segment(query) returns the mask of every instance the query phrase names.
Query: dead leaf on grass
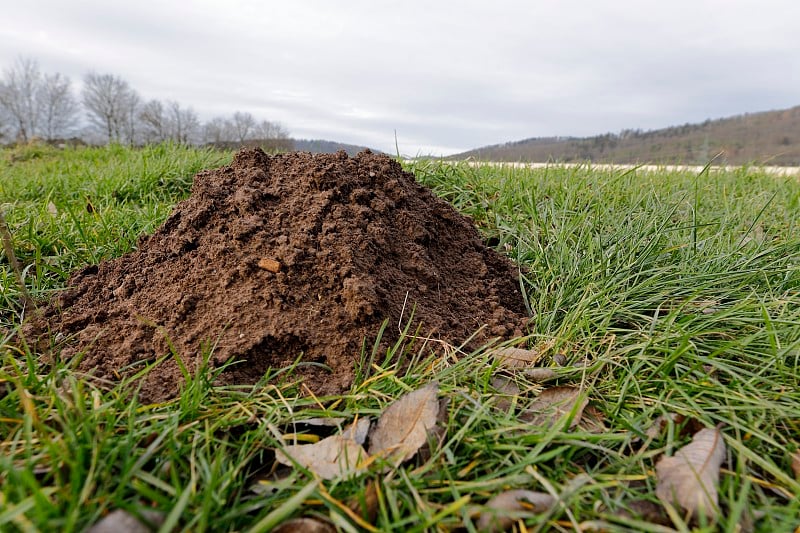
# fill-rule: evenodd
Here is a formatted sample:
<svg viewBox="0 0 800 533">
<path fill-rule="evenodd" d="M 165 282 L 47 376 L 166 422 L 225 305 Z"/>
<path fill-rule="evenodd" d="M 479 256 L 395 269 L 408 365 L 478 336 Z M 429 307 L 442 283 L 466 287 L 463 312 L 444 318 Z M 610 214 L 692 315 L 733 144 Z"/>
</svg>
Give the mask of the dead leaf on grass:
<svg viewBox="0 0 800 533">
<path fill-rule="evenodd" d="M 343 417 L 316 417 L 313 418 L 293 420 L 291 424 L 300 425 L 305 425 L 325 427 L 339 427 L 347 420 Z"/>
<path fill-rule="evenodd" d="M 573 415 L 568 427 L 573 428 L 581 422 L 583 411 L 588 403 L 588 398 L 583 397 L 580 388 L 569 386 L 557 386 L 545 390 L 535 399 L 527 410 L 520 415 L 519 419 L 537 426 L 551 427 L 567 416 Z"/>
<path fill-rule="evenodd" d="M 662 506 L 652 501 L 640 499 L 624 502 L 625 508 L 618 509 L 613 515 L 627 519 L 639 519 L 652 524 L 667 526 L 671 526 L 672 522 Z"/>
<path fill-rule="evenodd" d="M 367 523 L 373 524 L 376 520 L 379 508 L 379 499 L 378 482 L 374 480 L 370 480 L 365 488 L 364 493 L 355 497 L 351 498 L 348 504 L 348 508 L 355 513 L 365 519 Z"/>
<path fill-rule="evenodd" d="M 281 464 L 291 466 L 297 463 L 322 478 L 328 480 L 341 477 L 347 477 L 362 472 L 366 469 L 360 464 L 366 457 L 366 453 L 361 445 L 353 440 L 342 435 L 333 435 L 312 444 L 288 445 L 281 450 L 275 449 L 276 460 Z"/>
<path fill-rule="evenodd" d="M 380 417 L 370 436 L 370 446 L 369 450 L 371 455 L 383 455 L 391 458 L 394 464 L 399 464 L 413 457 L 423 444 L 427 442 L 428 431 L 433 429 L 436 424 L 440 405 L 437 398 L 438 392 L 438 382 L 431 382 L 418 390 L 405 394 L 389 406 Z"/>
<path fill-rule="evenodd" d="M 487 510 L 481 512 L 477 525 L 478 530 L 484 532 L 496 532 L 505 531 L 512 527 L 520 512 L 535 513 L 541 513 L 547 511 L 556 503 L 556 499 L 549 494 L 530 490 L 517 489 L 503 492 L 495 496 L 486 504 Z"/>
<path fill-rule="evenodd" d="M 335 533 L 337 528 L 327 522 L 314 518 L 302 517 L 300 518 L 294 518 L 280 524 L 276 528 L 271 531 L 274 533 Z"/>
<path fill-rule="evenodd" d="M 492 378 L 491 384 L 493 388 L 503 396 L 514 397 L 519 396 L 521 392 L 520 388 L 513 379 L 506 376 L 496 376 Z M 494 407 L 499 410 L 507 413 L 511 408 L 512 402 L 509 398 L 504 397 L 500 397 L 496 402 Z"/>
<path fill-rule="evenodd" d="M 360 445 L 364 444 L 369 433 L 371 425 L 371 419 L 368 417 L 359 417 L 356 421 L 345 428 L 342 434 L 343 437 L 351 439 Z"/>
<path fill-rule="evenodd" d="M 682 415 L 675 413 L 666 413 L 657 417 L 647 429 L 645 432 L 645 436 L 650 440 L 654 440 L 659 437 L 670 424 L 678 424 L 682 423 L 685 417 Z"/>
<path fill-rule="evenodd" d="M 587 405 L 583 411 L 581 419 L 577 425 L 578 428 L 588 433 L 604 433 L 608 431 L 608 429 L 605 424 L 605 416 L 599 409 L 592 405 Z"/>
<path fill-rule="evenodd" d="M 664 504 L 677 504 L 693 517 L 702 512 L 709 519 L 716 518 L 718 511 L 718 494 L 717 489 L 720 467 L 724 459 L 726 449 L 721 432 L 715 428 L 707 428 L 701 430 L 694 435 L 692 442 L 681 448 L 671 457 L 662 457 L 656 465 L 657 484 L 656 495 Z"/>
<path fill-rule="evenodd" d="M 535 365 L 543 356 L 543 350 L 518 348 L 514 347 L 503 347 L 495 350 L 494 353 L 495 357 L 498 361 L 498 366 L 510 369 L 516 369 L 529 367 Z"/>
<path fill-rule="evenodd" d="M 143 521 L 127 511 L 122 509 L 118 509 L 113 511 L 91 527 L 87 533 L 149 533 L 158 528 L 164 523 L 165 519 L 164 514 L 157 511 L 147 510 L 141 512 Z"/>
<path fill-rule="evenodd" d="M 800 480 L 800 450 L 795 450 L 791 455 L 791 467 L 793 472 L 796 479 Z"/>
<path fill-rule="evenodd" d="M 542 367 L 538 367 L 525 370 L 524 375 L 531 380 L 535 382 L 543 382 L 552 380 L 557 378 L 559 375 L 557 372 L 550 368 Z"/>
</svg>

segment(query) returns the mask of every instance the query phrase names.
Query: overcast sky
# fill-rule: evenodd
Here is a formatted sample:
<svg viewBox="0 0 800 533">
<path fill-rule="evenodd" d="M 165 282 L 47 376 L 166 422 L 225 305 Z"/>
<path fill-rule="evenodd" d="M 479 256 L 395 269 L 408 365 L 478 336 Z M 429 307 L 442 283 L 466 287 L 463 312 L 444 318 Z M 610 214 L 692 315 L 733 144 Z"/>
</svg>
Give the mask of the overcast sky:
<svg viewBox="0 0 800 533">
<path fill-rule="evenodd" d="M 337 140 L 394 152 L 395 136 L 403 154 L 446 154 L 486 145 L 540 136 L 584 136 L 630 128 L 650 129 L 732 115 L 800 105 L 800 1 L 796 0 L 520 1 L 331 1 L 163 0 L 107 1 L 28 0 L 4 2 L 0 22 L 0 67 L 7 68 L 20 56 L 37 59 L 42 71 L 70 75 L 77 90 L 85 72 L 112 73 L 124 78 L 146 99 L 173 99 L 193 108 L 203 120 L 240 110 L 286 125 L 293 137 Z"/>
</svg>

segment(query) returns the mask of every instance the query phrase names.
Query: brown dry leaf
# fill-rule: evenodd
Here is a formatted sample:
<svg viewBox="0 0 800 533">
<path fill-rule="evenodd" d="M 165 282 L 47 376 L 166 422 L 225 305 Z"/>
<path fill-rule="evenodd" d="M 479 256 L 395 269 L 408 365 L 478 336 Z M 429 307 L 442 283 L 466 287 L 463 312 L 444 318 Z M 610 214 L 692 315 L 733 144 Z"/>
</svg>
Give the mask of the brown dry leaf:
<svg viewBox="0 0 800 533">
<path fill-rule="evenodd" d="M 477 530 L 484 532 L 496 532 L 505 531 L 512 527 L 519 512 L 540 513 L 547 511 L 556 503 L 556 499 L 550 494 L 522 489 L 504 491 L 494 497 L 486 504 L 487 510 L 482 512 L 477 524 Z"/>
<path fill-rule="evenodd" d="M 520 395 L 521 391 L 520 389 L 513 379 L 505 376 L 496 376 L 492 378 L 491 384 L 493 388 L 503 396 L 514 397 Z M 501 397 L 496 402 L 494 406 L 497 409 L 504 412 L 508 412 L 510 410 L 512 403 L 510 399 L 505 397 Z"/>
<path fill-rule="evenodd" d="M 327 427 L 338 427 L 347 420 L 343 417 L 330 417 L 326 418 L 322 417 L 317 417 L 313 418 L 294 420 L 292 423 L 296 425 L 304 425 Z"/>
<path fill-rule="evenodd" d="M 718 511 L 718 494 L 717 489 L 720 467 L 724 459 L 726 449 L 721 432 L 715 428 L 707 428 L 701 430 L 694 435 L 692 442 L 681 448 L 671 457 L 661 457 L 656 466 L 657 483 L 656 494 L 664 504 L 677 504 L 692 516 L 702 513 L 710 519 L 715 519 Z"/>
<path fill-rule="evenodd" d="M 678 424 L 682 423 L 685 417 L 682 415 L 675 413 L 666 413 L 657 417 L 645 432 L 646 437 L 653 440 L 659 437 L 668 426 L 671 423 Z"/>
<path fill-rule="evenodd" d="M 389 406 L 380 417 L 370 436 L 370 455 L 382 454 L 391 458 L 395 464 L 399 464 L 413 457 L 422 445 L 426 443 L 428 431 L 433 429 L 436 424 L 440 405 L 437 399 L 438 391 L 438 382 L 431 382 L 418 390 L 405 394 Z"/>
<path fill-rule="evenodd" d="M 500 367 L 512 369 L 524 368 L 535 365 L 543 356 L 543 352 L 539 350 L 535 350 L 512 347 L 497 348 L 494 353 Z"/>
<path fill-rule="evenodd" d="M 572 386 L 558 386 L 543 390 L 527 410 L 520 415 L 520 419 L 537 426 L 551 427 L 560 421 L 564 417 L 574 413 L 569 426 L 573 428 L 581 422 L 583 411 L 588 403 L 588 398 L 582 397 L 582 389 Z"/>
<path fill-rule="evenodd" d="M 589 433 L 603 433 L 609 430 L 604 423 L 605 418 L 604 414 L 598 409 L 592 405 L 587 405 L 582 414 L 581 419 L 577 425 L 578 428 Z"/>
<path fill-rule="evenodd" d="M 797 450 L 791 454 L 791 467 L 793 472 L 796 479 L 800 480 L 800 450 Z"/>
<path fill-rule="evenodd" d="M 632 519 L 636 518 L 653 524 L 665 526 L 671 526 L 672 522 L 663 507 L 652 501 L 651 500 L 633 500 L 625 503 L 626 508 L 617 510 L 614 514 L 617 516 L 628 519 Z"/>
<path fill-rule="evenodd" d="M 91 527 L 86 533 L 149 533 L 163 524 L 165 519 L 164 515 L 158 511 L 146 510 L 141 513 L 143 521 L 127 511 L 120 509 L 113 511 Z M 149 526 L 146 522 L 150 522 Z"/>
<path fill-rule="evenodd" d="M 293 466 L 295 462 L 306 468 L 320 477 L 327 480 L 342 477 L 347 477 L 364 471 L 365 467 L 359 465 L 366 457 L 366 453 L 361 445 L 352 440 L 341 435 L 333 435 L 312 444 L 294 445 L 286 445 L 283 450 L 275 450 L 276 459 L 279 463 L 289 466 Z"/>
<path fill-rule="evenodd" d="M 315 518 L 302 517 L 291 519 L 282 523 L 272 530 L 273 533 L 336 533 L 336 528 L 329 523 Z"/>
<path fill-rule="evenodd" d="M 360 445 L 364 444 L 369 433 L 369 430 L 371 426 L 371 420 L 368 416 L 359 418 L 353 423 L 347 426 L 342 433 L 343 437 L 353 440 Z"/>
<path fill-rule="evenodd" d="M 531 380 L 535 382 L 543 382 L 552 380 L 557 378 L 559 375 L 557 372 L 550 368 L 544 367 L 538 367 L 525 370 L 524 375 Z"/>
<path fill-rule="evenodd" d="M 351 498 L 348 504 L 348 508 L 358 515 L 365 519 L 368 523 L 373 524 L 376 520 L 379 508 L 379 501 L 378 482 L 374 480 L 370 480 L 367 485 L 363 494 L 356 497 Z"/>
<path fill-rule="evenodd" d="M 534 366 L 555 344 L 555 340 L 551 339 L 541 343 L 532 349 L 527 349 L 515 347 L 502 347 L 494 350 L 494 355 L 497 360 L 500 367 L 511 369 L 516 369 Z"/>
</svg>

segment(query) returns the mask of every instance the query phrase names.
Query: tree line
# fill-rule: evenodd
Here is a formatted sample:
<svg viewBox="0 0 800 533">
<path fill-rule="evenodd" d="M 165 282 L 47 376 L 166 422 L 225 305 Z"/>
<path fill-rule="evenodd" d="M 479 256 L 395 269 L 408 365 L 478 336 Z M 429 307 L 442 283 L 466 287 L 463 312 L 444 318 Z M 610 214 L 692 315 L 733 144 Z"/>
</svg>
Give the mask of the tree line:
<svg viewBox="0 0 800 533">
<path fill-rule="evenodd" d="M 259 120 L 248 112 L 236 112 L 226 117 L 217 117 L 202 123 L 194 110 L 175 101 L 146 100 L 125 80 L 115 74 L 90 72 L 85 75 L 80 93 L 74 92 L 70 78 L 59 73 L 42 73 L 36 60 L 20 57 L 11 67 L 5 69 L 0 80 L 0 143 L 25 143 L 37 138 L 54 141 L 78 138 L 89 144 L 116 143 L 135 145 L 172 141 L 185 144 L 204 144 L 225 145 L 272 141 L 277 148 L 288 142 L 289 134 L 284 125 L 266 120 Z"/>
</svg>

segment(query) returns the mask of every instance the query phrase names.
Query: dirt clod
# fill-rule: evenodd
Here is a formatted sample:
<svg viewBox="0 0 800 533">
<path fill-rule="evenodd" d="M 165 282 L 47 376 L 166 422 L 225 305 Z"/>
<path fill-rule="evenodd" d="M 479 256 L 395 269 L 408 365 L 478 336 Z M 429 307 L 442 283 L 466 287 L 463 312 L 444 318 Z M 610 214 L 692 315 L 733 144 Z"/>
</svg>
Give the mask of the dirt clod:
<svg viewBox="0 0 800 533">
<path fill-rule="evenodd" d="M 71 276 L 66 290 L 46 306 L 42 315 L 25 326 L 26 336 L 48 342 L 59 332 L 68 339 L 59 349 L 65 360 L 83 353 L 78 369 L 113 381 L 136 372 L 174 350 L 190 372 L 200 367 L 202 350 L 214 349 L 210 364 L 214 368 L 233 359 L 239 362 L 221 372 L 219 383 L 256 383 L 268 369 L 291 365 L 302 352 L 302 361 L 325 364 L 302 366 L 297 371 L 311 390 L 319 394 L 343 392 L 349 385 L 365 338 L 371 343 L 385 319 L 390 320 L 383 339 L 385 345 L 399 337 L 399 325 L 413 315 L 412 332 L 421 324 L 421 333 L 458 345 L 484 325 L 474 342 L 524 334 L 526 316 L 515 265 L 485 245 L 471 221 L 419 184 L 392 159 L 366 151 L 351 159 L 344 153 L 316 155 L 297 153 L 268 156 L 260 150 L 239 151 L 230 166 L 197 174 L 190 197 L 179 204 L 154 235 L 141 237 L 136 250 L 122 257 L 84 268 Z M 145 400 L 160 400 L 178 395 L 182 381 L 180 368 L 170 356 L 145 376 L 141 394 Z"/>
</svg>

